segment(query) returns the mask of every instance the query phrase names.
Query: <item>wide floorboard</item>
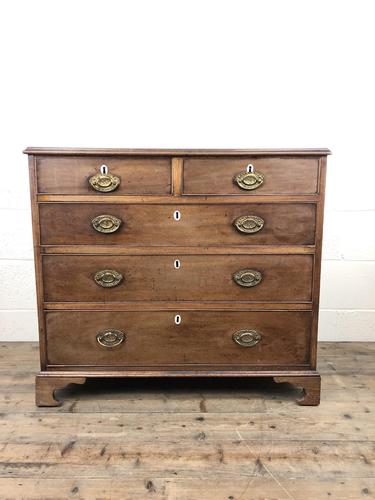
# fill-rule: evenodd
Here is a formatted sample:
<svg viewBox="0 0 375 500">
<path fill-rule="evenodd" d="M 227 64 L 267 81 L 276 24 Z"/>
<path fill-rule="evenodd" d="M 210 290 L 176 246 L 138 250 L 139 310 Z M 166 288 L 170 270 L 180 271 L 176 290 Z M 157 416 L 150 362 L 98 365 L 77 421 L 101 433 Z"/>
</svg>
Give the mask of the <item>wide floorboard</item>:
<svg viewBox="0 0 375 500">
<path fill-rule="evenodd" d="M 37 408 L 34 404 L 34 376 L 38 369 L 38 348 L 36 343 L 0 343 L 0 499 L 116 499 L 127 500 L 162 499 L 180 500 L 341 499 L 375 499 L 375 343 L 319 343 L 319 370 L 322 376 L 322 401 L 319 407 L 303 407 L 295 404 L 296 389 L 287 384 L 277 384 L 265 379 L 188 379 L 89 380 L 82 386 L 73 385 L 62 390 L 63 404 L 56 408 Z"/>
</svg>

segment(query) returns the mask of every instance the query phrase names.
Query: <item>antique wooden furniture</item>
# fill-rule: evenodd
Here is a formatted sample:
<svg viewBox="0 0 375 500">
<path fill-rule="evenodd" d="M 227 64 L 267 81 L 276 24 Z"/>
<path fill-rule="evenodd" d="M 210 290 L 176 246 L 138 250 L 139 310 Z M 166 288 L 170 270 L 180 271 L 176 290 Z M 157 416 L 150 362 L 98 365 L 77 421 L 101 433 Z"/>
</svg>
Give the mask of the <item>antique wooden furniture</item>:
<svg viewBox="0 0 375 500">
<path fill-rule="evenodd" d="M 40 406 L 57 405 L 54 390 L 70 383 L 83 383 L 87 377 L 190 376 L 273 377 L 276 382 L 288 382 L 304 388 L 300 404 L 317 405 L 320 397 L 320 378 L 316 370 L 317 331 L 324 192 L 327 149 L 281 150 L 153 150 L 28 148 L 31 190 L 40 336 L 41 371 L 36 378 L 36 403 Z"/>
</svg>

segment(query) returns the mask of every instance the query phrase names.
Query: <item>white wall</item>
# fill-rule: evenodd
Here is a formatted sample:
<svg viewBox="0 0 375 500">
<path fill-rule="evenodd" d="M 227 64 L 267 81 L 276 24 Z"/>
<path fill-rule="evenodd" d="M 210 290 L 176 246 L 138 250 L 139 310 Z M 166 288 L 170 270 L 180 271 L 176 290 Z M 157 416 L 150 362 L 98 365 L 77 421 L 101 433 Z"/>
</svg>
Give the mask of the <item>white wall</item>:
<svg viewBox="0 0 375 500">
<path fill-rule="evenodd" d="M 1 154 L 0 197 L 0 340 L 37 340 L 27 169 L 27 158 L 20 153 L 27 146 L 144 147 L 330 147 L 334 154 L 329 160 L 322 288 L 320 338 L 324 340 L 375 340 L 375 170 L 373 149 L 375 105 L 373 2 L 369 1 L 217 1 L 98 1 L 66 0 L 62 2 L 14 0 L 0 3 L 0 127 Z"/>
</svg>

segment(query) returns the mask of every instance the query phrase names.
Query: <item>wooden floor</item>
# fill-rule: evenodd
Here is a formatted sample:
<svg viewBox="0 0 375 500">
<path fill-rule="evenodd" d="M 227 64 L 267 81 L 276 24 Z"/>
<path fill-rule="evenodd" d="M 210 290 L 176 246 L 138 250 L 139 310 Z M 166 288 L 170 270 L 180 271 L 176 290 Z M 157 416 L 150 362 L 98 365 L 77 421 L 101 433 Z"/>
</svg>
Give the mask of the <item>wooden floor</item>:
<svg viewBox="0 0 375 500">
<path fill-rule="evenodd" d="M 36 343 L 2 343 L 0 347 L 1 388 L 0 393 L 0 499 L 125 499 L 228 500 L 271 499 L 375 499 L 375 343 L 320 343 L 319 369 L 322 375 L 322 401 L 320 407 L 302 407 L 294 404 L 295 390 L 287 384 L 276 384 L 267 380 L 116 380 L 90 380 L 83 386 L 71 386 L 59 393 L 65 398 L 60 408 L 35 408 L 34 403 L 34 375 L 38 368 L 38 353 Z"/>
</svg>

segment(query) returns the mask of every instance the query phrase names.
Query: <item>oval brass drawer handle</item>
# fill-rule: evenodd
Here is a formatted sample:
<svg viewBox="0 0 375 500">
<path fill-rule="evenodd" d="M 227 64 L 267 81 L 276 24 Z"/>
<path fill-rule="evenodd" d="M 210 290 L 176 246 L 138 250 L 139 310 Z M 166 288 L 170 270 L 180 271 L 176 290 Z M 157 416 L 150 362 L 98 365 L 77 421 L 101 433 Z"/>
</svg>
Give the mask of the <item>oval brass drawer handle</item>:
<svg viewBox="0 0 375 500">
<path fill-rule="evenodd" d="M 264 180 L 264 175 L 258 172 L 252 171 L 254 172 L 250 172 L 244 171 L 246 172 L 241 172 L 237 174 L 234 178 L 234 182 L 242 189 L 247 190 L 253 190 L 259 188 L 263 184 Z"/>
<path fill-rule="evenodd" d="M 233 280 L 239 285 L 245 287 L 253 287 L 259 284 L 262 280 L 262 274 L 258 271 L 250 269 L 244 269 L 238 271 L 233 274 Z"/>
<path fill-rule="evenodd" d="M 233 223 L 236 228 L 239 232 L 250 234 L 256 233 L 262 229 L 264 225 L 265 221 L 260 217 L 253 215 L 245 215 L 237 218 Z"/>
<path fill-rule="evenodd" d="M 103 173 L 101 172 L 89 178 L 89 182 L 93 189 L 100 192 L 110 192 L 115 190 L 120 184 L 120 178 L 112 174 L 107 171 Z"/>
<path fill-rule="evenodd" d="M 109 270 L 105 269 L 107 270 L 101 270 L 95 273 L 94 278 L 95 282 L 99 285 L 105 288 L 107 288 L 114 287 L 118 285 L 123 281 L 123 277 L 121 274 L 114 270 Z"/>
<path fill-rule="evenodd" d="M 109 348 L 118 346 L 126 340 L 126 334 L 119 330 L 111 329 L 101 330 L 96 336 L 96 341 L 103 347 Z"/>
<path fill-rule="evenodd" d="M 91 223 L 94 229 L 99 232 L 108 234 L 117 231 L 122 223 L 122 220 L 114 216 L 110 215 L 100 215 L 92 219 Z"/>
<path fill-rule="evenodd" d="M 262 338 L 261 334 L 254 330 L 240 330 L 234 333 L 233 333 L 232 337 L 234 341 L 235 342 L 241 346 L 246 347 L 252 347 L 258 344 L 262 339 Z"/>
</svg>

